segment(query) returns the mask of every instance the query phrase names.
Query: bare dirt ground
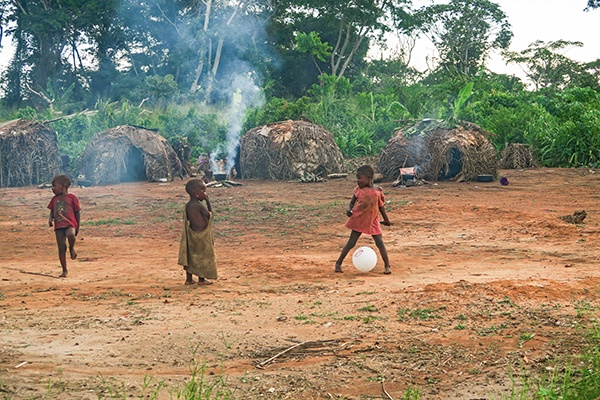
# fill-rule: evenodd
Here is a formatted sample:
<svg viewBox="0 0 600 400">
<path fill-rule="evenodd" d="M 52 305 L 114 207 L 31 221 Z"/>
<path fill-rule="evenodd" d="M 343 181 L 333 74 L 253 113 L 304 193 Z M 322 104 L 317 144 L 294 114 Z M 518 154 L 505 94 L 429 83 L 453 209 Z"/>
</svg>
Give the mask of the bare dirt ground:
<svg viewBox="0 0 600 400">
<path fill-rule="evenodd" d="M 49 398 L 97 399 L 118 391 L 140 398 L 144 379 L 165 383 L 161 398 L 190 378 L 190 366 L 195 362 L 204 367 L 207 380 L 222 377 L 237 399 L 357 399 L 388 398 L 382 391 L 382 380 L 391 398 L 400 399 L 409 387 L 420 390 L 421 399 L 500 399 L 512 389 L 511 377 L 545 371 L 565 355 L 576 353 L 585 343 L 585 328 L 595 322 L 600 304 L 600 171 L 543 169 L 501 172 L 511 180 L 507 187 L 494 183 L 443 183 L 396 189 L 384 182 L 388 213 L 394 225 L 383 230 L 394 274 L 383 276 L 381 260 L 371 273 L 359 273 L 347 258 L 343 274 L 334 274 L 334 263 L 348 236 L 344 212 L 355 183 L 351 178 L 312 184 L 245 180 L 242 187 L 208 189 L 216 214 L 216 247 L 220 278 L 213 286 L 184 286 L 184 271 L 176 264 L 183 204 L 187 201 L 182 182 L 126 184 L 104 187 L 70 188 L 82 202 L 82 226 L 78 239 L 78 260 L 69 262 L 70 276 L 61 280 L 53 233 L 47 222 L 50 189 L 26 188 L 0 189 L 0 398 Z M 589 215 L 582 225 L 569 224 L 558 217 L 584 209 Z M 374 246 L 371 238 L 362 236 L 358 244 Z M 292 350 L 268 359 L 295 345 Z"/>
</svg>

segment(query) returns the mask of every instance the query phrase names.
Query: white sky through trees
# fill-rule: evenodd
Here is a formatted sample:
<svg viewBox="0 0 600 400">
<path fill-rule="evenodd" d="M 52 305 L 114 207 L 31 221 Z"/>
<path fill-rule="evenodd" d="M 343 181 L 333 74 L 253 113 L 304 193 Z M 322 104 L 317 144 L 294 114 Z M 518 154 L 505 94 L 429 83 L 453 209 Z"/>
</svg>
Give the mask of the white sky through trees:
<svg viewBox="0 0 600 400">
<path fill-rule="evenodd" d="M 532 43 L 538 40 L 546 42 L 561 40 L 574 42 L 578 41 L 584 43 L 583 47 L 574 47 L 567 49 L 562 54 L 576 61 L 583 62 L 590 62 L 600 58 L 600 40 L 596 39 L 600 37 L 600 9 L 585 12 L 584 9 L 587 5 L 587 0 L 490 0 L 500 6 L 507 16 L 513 36 L 509 50 L 516 52 L 524 50 Z M 421 71 L 427 68 L 426 59 L 436 56 L 435 48 L 427 39 L 420 39 L 412 53 L 411 64 Z M 491 54 L 486 66 L 493 72 L 511 74 L 524 77 L 520 67 L 513 64 L 507 65 L 499 54 Z M 445 4 L 449 1 L 413 0 L 413 6 L 417 8 L 433 4 Z"/>
</svg>

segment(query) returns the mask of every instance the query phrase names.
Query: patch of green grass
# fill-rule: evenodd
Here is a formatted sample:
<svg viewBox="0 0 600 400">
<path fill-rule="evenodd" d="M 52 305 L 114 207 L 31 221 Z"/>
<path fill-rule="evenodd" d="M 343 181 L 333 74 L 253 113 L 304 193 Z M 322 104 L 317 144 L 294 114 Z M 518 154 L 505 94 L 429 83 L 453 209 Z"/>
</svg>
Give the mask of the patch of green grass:
<svg viewBox="0 0 600 400">
<path fill-rule="evenodd" d="M 532 374 L 524 370 L 519 373 L 520 377 L 516 378 L 509 372 L 512 383 L 511 394 L 503 399 L 513 400 L 532 399 L 555 400 L 586 400 L 598 399 L 600 395 L 600 327 L 594 325 L 585 336 L 589 343 L 580 354 L 569 354 L 562 358 L 554 360 L 537 374 Z"/>
<path fill-rule="evenodd" d="M 501 330 L 506 329 L 507 326 L 504 324 L 498 325 L 500 326 L 492 325 L 491 327 L 479 329 L 474 331 L 481 336 L 488 336 L 499 333 Z"/>
<path fill-rule="evenodd" d="M 381 317 L 373 316 L 369 315 L 362 318 L 363 323 L 365 323 L 367 324 L 372 322 L 376 320 L 380 320 L 382 319 Z"/>
<path fill-rule="evenodd" d="M 299 321 L 305 321 L 309 319 L 309 316 L 307 316 L 303 314 L 299 314 L 293 317 L 293 318 Z"/>
<path fill-rule="evenodd" d="M 465 325 L 461 323 L 457 324 L 454 328 L 456 330 L 464 330 L 466 329 L 466 325 Z"/>
<path fill-rule="evenodd" d="M 400 200 L 398 201 L 390 201 L 386 202 L 385 206 L 386 210 L 392 211 L 397 208 L 411 204 L 412 204 L 412 202 L 408 200 Z"/>
<path fill-rule="evenodd" d="M 354 295 L 356 296 L 363 295 L 371 295 L 376 293 L 376 291 L 366 291 L 362 292 L 358 292 Z"/>
<path fill-rule="evenodd" d="M 94 226 L 109 225 L 132 225 L 136 224 L 136 221 L 132 218 L 125 219 L 115 218 L 111 218 L 109 219 L 105 219 L 93 221 L 86 221 L 82 222 L 82 225 Z"/>
<path fill-rule="evenodd" d="M 517 307 L 517 305 L 507 296 L 505 296 L 503 300 L 499 301 L 498 304 L 504 304 L 508 305 L 512 307 Z"/>
<path fill-rule="evenodd" d="M 364 307 L 358 308 L 357 312 L 358 311 L 363 312 L 377 312 L 379 311 L 374 305 L 370 304 Z"/>
<path fill-rule="evenodd" d="M 409 385 L 406 389 L 402 398 L 402 400 L 419 400 L 420 398 L 420 391 L 418 388 L 414 388 L 410 386 Z"/>
<path fill-rule="evenodd" d="M 409 317 L 413 319 L 425 320 L 441 318 L 437 312 L 441 309 L 436 310 L 429 308 L 419 308 L 413 309 L 405 308 L 401 308 L 397 310 L 398 321 L 405 321 Z"/>
<path fill-rule="evenodd" d="M 519 341 L 519 348 L 522 348 L 524 343 L 532 339 L 535 335 L 535 333 L 524 332 L 520 334 Z"/>
<path fill-rule="evenodd" d="M 586 314 L 593 310 L 593 308 L 590 302 L 584 299 L 583 299 L 579 301 L 574 306 L 577 313 L 577 318 L 581 318 Z"/>
</svg>

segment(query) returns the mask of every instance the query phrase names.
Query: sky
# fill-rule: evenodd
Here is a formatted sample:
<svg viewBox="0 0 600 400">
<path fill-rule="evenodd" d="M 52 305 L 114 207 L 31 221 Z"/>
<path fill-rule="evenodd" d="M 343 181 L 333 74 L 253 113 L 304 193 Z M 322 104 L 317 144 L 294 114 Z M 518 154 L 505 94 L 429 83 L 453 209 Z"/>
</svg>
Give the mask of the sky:
<svg viewBox="0 0 600 400">
<path fill-rule="evenodd" d="M 585 43 L 582 48 L 572 48 L 563 54 L 576 61 L 585 62 L 593 61 L 600 58 L 600 9 L 584 12 L 587 0 L 493 0 L 506 13 L 514 35 L 511 46 L 509 50 L 518 52 L 526 49 L 533 41 L 540 40 L 546 42 L 559 40 L 578 41 Z M 412 63 L 418 70 L 424 70 L 427 66 L 425 60 L 427 56 L 431 56 L 434 52 L 433 46 L 425 40 L 421 40 L 412 55 Z M 493 72 L 522 75 L 520 68 L 515 65 L 507 66 L 499 55 L 495 54 L 491 56 L 487 64 Z M 12 55 L 12 49 L 7 38 L 3 38 L 0 50 L 0 70 L 3 71 Z M 415 7 L 431 4 L 432 0 L 412 0 Z M 445 3 L 445 1 L 435 1 L 435 3 Z"/>
</svg>

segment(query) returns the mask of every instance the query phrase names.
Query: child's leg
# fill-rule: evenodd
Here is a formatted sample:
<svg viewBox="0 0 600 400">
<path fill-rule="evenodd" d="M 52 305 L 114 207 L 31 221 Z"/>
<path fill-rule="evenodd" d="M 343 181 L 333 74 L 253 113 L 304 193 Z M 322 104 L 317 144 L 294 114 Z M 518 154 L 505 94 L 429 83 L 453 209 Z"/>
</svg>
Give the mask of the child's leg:
<svg viewBox="0 0 600 400">
<path fill-rule="evenodd" d="M 382 259 L 384 262 L 384 274 L 391 274 L 391 269 L 389 261 L 389 259 L 386 248 L 382 238 L 382 235 L 374 235 L 372 236 L 380 252 Z"/>
<path fill-rule="evenodd" d="M 341 266 L 343 261 L 347 255 L 350 250 L 356 245 L 358 239 L 361 235 L 359 231 L 352 230 L 349 238 L 347 244 L 343 248 L 339 257 L 335 265 L 335 272 L 343 272 Z"/>
<path fill-rule="evenodd" d="M 76 259 L 77 257 L 77 253 L 76 253 L 74 248 L 76 239 L 76 234 L 75 229 L 74 227 L 70 227 L 66 229 L 66 237 L 68 241 L 69 251 L 72 260 Z"/>
<path fill-rule="evenodd" d="M 67 242 L 66 229 L 56 229 L 55 232 L 56 239 L 58 247 L 58 251 L 59 259 L 62 269 L 62 273 L 61 273 L 60 277 L 66 277 L 68 273 L 66 259 Z"/>
<path fill-rule="evenodd" d="M 186 271 L 186 278 L 185 285 L 190 285 L 195 283 L 192 274 Z"/>
<path fill-rule="evenodd" d="M 199 277 L 198 284 L 199 285 L 210 285 L 214 283 L 210 281 L 203 277 Z"/>
</svg>

